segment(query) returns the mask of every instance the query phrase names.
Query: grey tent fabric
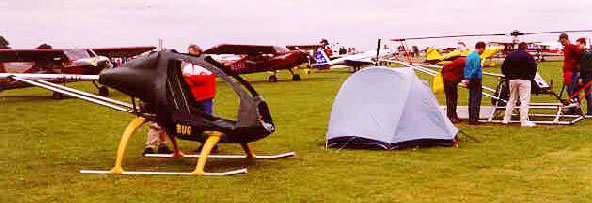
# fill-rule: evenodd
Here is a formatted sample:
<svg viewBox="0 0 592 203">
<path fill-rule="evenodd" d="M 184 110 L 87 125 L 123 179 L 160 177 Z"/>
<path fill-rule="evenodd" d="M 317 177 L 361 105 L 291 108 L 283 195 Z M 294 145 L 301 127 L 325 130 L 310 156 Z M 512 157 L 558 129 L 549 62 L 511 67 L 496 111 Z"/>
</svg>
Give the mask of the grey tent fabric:
<svg viewBox="0 0 592 203">
<path fill-rule="evenodd" d="M 376 148 L 384 148 L 388 149 L 397 148 L 404 143 L 412 143 L 419 141 L 433 145 L 450 145 L 458 132 L 457 128 L 450 122 L 439 108 L 438 102 L 428 86 L 417 78 L 414 71 L 410 68 L 368 67 L 352 75 L 343 83 L 334 101 L 331 114 L 326 138 L 329 146 L 342 147 L 357 139 L 356 143 L 366 145 L 381 145 Z"/>
</svg>

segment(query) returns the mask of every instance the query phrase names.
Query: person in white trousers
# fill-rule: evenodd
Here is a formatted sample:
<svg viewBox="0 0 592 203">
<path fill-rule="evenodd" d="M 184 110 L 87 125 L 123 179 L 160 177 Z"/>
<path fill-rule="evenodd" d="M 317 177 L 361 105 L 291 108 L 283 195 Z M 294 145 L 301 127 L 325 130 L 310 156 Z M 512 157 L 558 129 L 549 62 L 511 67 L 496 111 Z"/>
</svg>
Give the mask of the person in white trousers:
<svg viewBox="0 0 592 203">
<path fill-rule="evenodd" d="M 502 122 L 503 124 L 507 124 L 510 122 L 512 111 L 514 108 L 519 97 L 520 99 L 520 121 L 522 127 L 532 127 L 537 125 L 534 122 L 530 121 L 528 115 L 531 92 L 531 82 L 536 75 L 537 67 L 533 56 L 527 52 L 527 44 L 523 42 L 519 44 L 519 49 L 508 54 L 502 65 L 502 71 L 509 84 L 510 95 L 506 107 L 504 118 Z"/>
</svg>

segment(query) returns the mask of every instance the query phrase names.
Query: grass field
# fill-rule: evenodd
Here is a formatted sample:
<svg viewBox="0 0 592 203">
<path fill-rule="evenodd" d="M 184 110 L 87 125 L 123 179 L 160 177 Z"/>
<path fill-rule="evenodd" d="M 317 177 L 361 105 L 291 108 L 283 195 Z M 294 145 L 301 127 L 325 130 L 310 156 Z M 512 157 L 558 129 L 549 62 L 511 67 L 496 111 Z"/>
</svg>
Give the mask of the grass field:
<svg viewBox="0 0 592 203">
<path fill-rule="evenodd" d="M 225 177 L 143 176 L 82 175 L 77 172 L 82 169 L 109 170 L 113 163 L 116 146 L 120 135 L 132 116 L 74 99 L 50 100 L 48 91 L 36 88 L 0 92 L 0 134 L 2 141 L 0 152 L 4 158 L 0 159 L 1 189 L 0 202 L 252 202 L 592 202 L 592 121 L 586 120 L 571 126 L 541 126 L 526 129 L 515 126 L 492 125 L 468 126 L 461 123 L 458 127 L 482 142 L 478 143 L 463 138 L 460 148 L 426 148 L 395 151 L 343 150 L 323 149 L 324 137 L 333 99 L 341 84 L 350 75 L 348 70 L 333 70 L 328 72 L 304 75 L 301 82 L 290 81 L 287 73 L 280 73 L 280 83 L 267 83 L 265 74 L 247 75 L 254 86 L 268 101 L 277 126 L 277 132 L 254 145 L 256 153 L 271 154 L 293 151 L 297 153 L 296 157 L 280 160 L 265 160 L 249 163 L 243 160 L 209 160 L 206 170 L 214 173 L 248 166 L 249 174 Z M 146 128 L 131 140 L 126 160 L 126 170 L 191 171 L 195 164 L 195 160 L 166 160 L 141 157 Z M 228 95 L 228 89 L 221 88 L 216 101 L 215 114 L 232 116 L 234 104 Z M 540 73 L 547 79 L 553 79 L 558 87 L 561 76 L 559 63 L 543 63 Z M 241 153 L 240 146 L 222 145 L 222 153 Z M 186 151 L 193 150 L 198 144 L 181 140 L 181 148 Z M 93 92 L 92 84 L 77 83 L 70 86 Z M 466 105 L 467 97 L 466 90 L 461 90 L 459 105 Z M 536 96 L 535 101 L 550 101 L 550 96 Z M 124 100 L 129 99 L 119 93 L 114 93 L 112 97 Z M 483 99 L 483 105 L 489 105 L 489 99 Z M 486 80 L 487 85 L 496 81 Z"/>
</svg>

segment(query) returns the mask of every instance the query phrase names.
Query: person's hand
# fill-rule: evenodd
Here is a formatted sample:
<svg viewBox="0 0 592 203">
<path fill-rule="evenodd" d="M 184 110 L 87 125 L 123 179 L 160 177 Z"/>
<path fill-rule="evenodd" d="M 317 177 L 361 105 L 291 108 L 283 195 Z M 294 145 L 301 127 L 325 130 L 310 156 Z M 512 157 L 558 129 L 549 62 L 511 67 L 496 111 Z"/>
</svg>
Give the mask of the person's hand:
<svg viewBox="0 0 592 203">
<path fill-rule="evenodd" d="M 581 77 L 578 81 L 579 84 L 583 84 L 583 79 Z"/>
<path fill-rule="evenodd" d="M 469 81 L 467 80 L 463 80 L 462 79 L 461 84 L 463 87 L 468 87 L 469 83 Z"/>
</svg>

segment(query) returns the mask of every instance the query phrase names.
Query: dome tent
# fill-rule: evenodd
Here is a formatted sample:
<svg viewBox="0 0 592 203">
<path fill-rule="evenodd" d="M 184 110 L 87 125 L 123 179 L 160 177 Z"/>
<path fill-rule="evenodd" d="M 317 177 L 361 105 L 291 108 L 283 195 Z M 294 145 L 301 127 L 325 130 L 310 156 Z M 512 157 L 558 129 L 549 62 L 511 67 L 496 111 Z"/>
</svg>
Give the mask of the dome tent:
<svg viewBox="0 0 592 203">
<path fill-rule="evenodd" d="M 445 116 L 439 107 L 438 101 L 432 93 L 430 88 L 417 78 L 414 71 L 410 68 L 369 67 L 350 76 L 342 85 L 334 101 L 330 118 L 326 139 L 327 146 L 340 148 L 393 149 L 415 146 L 452 146 L 458 130 Z"/>
</svg>

